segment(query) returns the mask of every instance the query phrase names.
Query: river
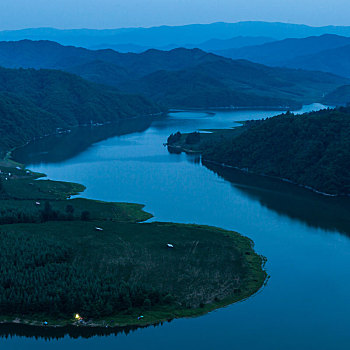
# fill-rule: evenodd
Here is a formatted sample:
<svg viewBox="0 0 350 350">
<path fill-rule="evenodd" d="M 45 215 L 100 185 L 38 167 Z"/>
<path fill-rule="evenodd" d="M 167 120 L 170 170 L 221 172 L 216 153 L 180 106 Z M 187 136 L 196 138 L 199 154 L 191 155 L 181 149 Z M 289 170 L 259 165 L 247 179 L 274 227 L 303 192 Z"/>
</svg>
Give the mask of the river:
<svg viewBox="0 0 350 350">
<path fill-rule="evenodd" d="M 126 122 L 119 125 L 74 130 L 69 134 L 42 139 L 15 152 L 15 159 L 28 165 L 32 170 L 46 173 L 50 179 L 80 182 L 88 187 L 82 196 L 99 200 L 143 203 L 154 216 L 152 220 L 213 225 L 240 232 L 254 240 L 256 250 L 268 259 L 266 266 L 270 279 L 261 291 L 247 300 L 213 312 L 199 318 L 174 320 L 169 323 L 116 334 L 70 330 L 55 331 L 46 333 L 20 326 L 0 327 L 0 345 L 2 349 L 71 349 L 79 347 L 86 349 L 213 349 L 249 349 L 270 350 L 305 349 L 312 350 L 345 349 L 350 346 L 350 304 L 349 300 L 350 282 L 350 203 L 348 199 L 326 197 L 287 183 L 217 167 L 209 169 L 202 165 L 197 155 L 171 154 L 163 144 L 170 133 L 178 131 L 185 132 L 209 128 L 226 128 L 234 125 L 235 121 L 263 118 L 275 115 L 276 111 L 238 111 L 198 112 L 178 112 L 161 119 Z M 322 108 L 318 105 L 304 106 L 303 111 Z"/>
</svg>

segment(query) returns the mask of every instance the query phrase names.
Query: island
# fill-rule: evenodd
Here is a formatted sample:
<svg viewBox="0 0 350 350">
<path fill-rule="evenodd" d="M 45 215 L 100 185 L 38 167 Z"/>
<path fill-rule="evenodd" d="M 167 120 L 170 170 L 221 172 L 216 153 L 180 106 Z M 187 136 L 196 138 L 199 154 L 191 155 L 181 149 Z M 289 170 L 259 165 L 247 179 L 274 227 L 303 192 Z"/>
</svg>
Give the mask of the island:
<svg viewBox="0 0 350 350">
<path fill-rule="evenodd" d="M 35 173 L 9 159 L 4 159 L 0 164 L 0 323 L 12 323 L 46 327 L 61 327 L 69 325 L 88 327 L 144 326 L 176 318 L 198 316 L 252 296 L 263 286 L 267 278 L 264 268 L 265 258 L 255 252 L 251 240 L 237 233 L 209 226 L 156 222 L 145 222 L 153 216 L 145 212 L 140 204 L 102 202 L 78 197 L 72 198 L 86 189 L 83 185 L 44 179 L 44 174 Z"/>
</svg>

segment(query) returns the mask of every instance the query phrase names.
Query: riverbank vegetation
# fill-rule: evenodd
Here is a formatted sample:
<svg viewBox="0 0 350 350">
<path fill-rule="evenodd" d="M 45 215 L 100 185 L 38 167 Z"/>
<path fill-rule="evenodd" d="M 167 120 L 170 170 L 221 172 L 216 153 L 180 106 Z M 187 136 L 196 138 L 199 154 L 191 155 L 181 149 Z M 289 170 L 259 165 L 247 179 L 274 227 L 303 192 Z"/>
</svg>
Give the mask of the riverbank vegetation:
<svg viewBox="0 0 350 350">
<path fill-rule="evenodd" d="M 142 210 L 142 205 L 122 203 L 109 203 L 78 198 L 68 199 L 85 188 L 81 185 L 40 179 L 40 175 L 2 161 L 0 177 L 0 237 L 0 322 L 18 322 L 41 325 L 45 322 L 49 325 L 79 324 L 83 326 L 149 324 L 177 317 L 200 315 L 214 309 L 248 297 L 259 290 L 265 281 L 266 275 L 262 268 L 263 258 L 255 253 L 250 240 L 236 233 L 205 226 L 153 222 L 140 224 L 152 216 Z"/>
<path fill-rule="evenodd" d="M 201 140 L 194 145 L 186 142 L 186 135 L 181 137 L 177 142 L 170 141 L 171 148 L 177 150 L 181 149 L 198 151 L 202 153 L 204 161 L 209 161 L 234 167 L 247 171 L 267 176 L 278 177 L 321 192 L 334 195 L 350 195 L 350 176 L 348 170 L 350 166 L 350 107 L 335 109 L 328 109 L 299 115 L 295 115 L 289 112 L 275 117 L 259 120 L 245 122 L 242 128 L 216 132 L 212 134 L 200 134 Z"/>
<path fill-rule="evenodd" d="M 113 88 L 95 84 L 69 73 L 51 70 L 17 69 L 10 69 L 0 68 L 0 156 L 4 156 L 6 152 L 14 147 L 20 146 L 32 139 L 68 130 L 73 127 L 86 124 L 100 124 L 113 122 L 138 116 L 161 113 L 160 107 L 141 96 L 122 93 Z"/>
</svg>

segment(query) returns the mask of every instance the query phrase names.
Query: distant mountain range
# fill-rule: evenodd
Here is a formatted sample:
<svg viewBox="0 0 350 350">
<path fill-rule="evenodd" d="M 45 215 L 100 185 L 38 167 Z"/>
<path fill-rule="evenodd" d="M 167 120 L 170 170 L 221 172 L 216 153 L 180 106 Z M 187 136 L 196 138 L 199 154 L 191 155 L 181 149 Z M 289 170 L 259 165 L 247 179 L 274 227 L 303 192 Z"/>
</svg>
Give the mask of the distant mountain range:
<svg viewBox="0 0 350 350">
<path fill-rule="evenodd" d="M 304 38 L 290 38 L 278 41 L 271 42 L 260 45 L 248 46 L 240 48 L 216 51 L 220 55 L 234 59 L 245 59 L 264 64 L 276 66 L 285 65 L 299 57 L 307 55 L 314 54 L 330 49 L 336 48 L 350 44 L 350 37 L 345 37 L 336 35 L 327 34 L 320 36 L 315 36 Z"/>
<path fill-rule="evenodd" d="M 51 70 L 18 69 L 10 69 L 0 68 L 0 154 L 13 147 L 20 145 L 32 139 L 56 132 L 57 127 L 65 129 L 84 124 L 113 122 L 133 117 L 160 112 L 159 107 L 147 101 L 144 97 L 122 94 L 109 87 L 101 86 L 84 80 L 78 76 L 63 72 Z"/>
<path fill-rule="evenodd" d="M 295 58 L 295 59 L 287 64 L 288 67 L 295 68 L 305 69 L 310 70 L 316 70 L 333 73 L 334 74 L 341 75 L 346 77 L 350 77 L 350 43 L 348 45 L 326 50 L 313 54 L 306 55 Z"/>
<path fill-rule="evenodd" d="M 278 66 L 311 70 L 318 70 L 332 73 L 343 76 L 350 77 L 350 37 L 345 37 L 336 35 L 327 34 L 320 36 L 316 36 L 299 39 L 286 39 L 263 44 L 262 45 L 248 46 L 240 48 L 216 51 L 220 55 L 234 59 L 245 59 L 272 66 Z"/>
<path fill-rule="evenodd" d="M 233 60 L 202 51 L 198 49 L 177 49 L 169 51 L 150 50 L 139 54 L 131 53 L 125 54 L 116 52 L 112 50 L 100 50 L 96 51 L 68 46 L 63 46 L 57 43 L 48 41 L 33 41 L 26 40 L 17 42 L 0 42 L 0 65 L 11 68 L 44 68 L 64 70 L 79 75 L 84 78 L 97 83 L 109 85 L 128 93 L 142 94 L 156 102 L 163 104 L 167 107 L 184 108 L 231 107 L 267 107 L 296 108 L 303 103 L 309 103 L 321 100 L 323 96 L 341 85 L 350 84 L 348 79 L 325 73 L 279 68 L 273 68 L 241 60 Z"/>
<path fill-rule="evenodd" d="M 183 47 L 188 48 L 198 48 L 204 51 L 211 52 L 233 48 L 238 48 L 246 46 L 256 45 L 260 45 L 269 42 L 275 41 L 275 39 L 270 37 L 256 36 L 258 37 L 250 36 L 236 36 L 238 37 L 233 37 L 229 39 L 211 39 L 201 43 L 197 44 L 184 45 Z"/>
<path fill-rule="evenodd" d="M 103 30 L 82 29 L 68 30 L 62 30 L 51 28 L 38 28 L 9 31 L 4 31 L 0 32 L 0 40 L 7 41 L 27 39 L 36 40 L 50 40 L 58 42 L 64 45 L 69 45 L 80 46 L 88 48 L 95 47 L 99 45 L 135 45 L 147 48 L 182 47 L 189 44 L 193 45 L 197 45 L 212 39 L 220 39 L 225 40 L 241 36 L 252 37 L 264 37 L 273 38 L 277 40 L 288 38 L 301 38 L 311 36 L 317 36 L 325 34 L 333 34 L 345 36 L 350 36 L 350 27 L 346 26 L 336 26 L 314 27 L 296 24 L 260 22 L 251 21 L 249 22 L 227 23 L 199 24 L 180 26 L 164 26 L 148 28 L 127 28 Z"/>
<path fill-rule="evenodd" d="M 134 45 L 136 44 L 108 44 L 108 43 L 96 45 L 87 48 L 95 50 L 102 49 L 107 49 L 109 48 L 119 52 L 126 53 L 131 52 L 136 53 L 140 53 L 148 50 L 153 48 L 161 50 L 171 50 L 180 47 L 191 49 L 198 48 L 204 51 L 211 52 L 215 52 L 215 51 L 242 47 L 247 46 L 264 44 L 265 43 L 275 41 L 275 38 L 257 36 L 259 37 L 239 36 L 228 39 L 212 39 L 199 43 L 185 43 L 181 45 L 175 43 L 157 47 Z"/>
</svg>

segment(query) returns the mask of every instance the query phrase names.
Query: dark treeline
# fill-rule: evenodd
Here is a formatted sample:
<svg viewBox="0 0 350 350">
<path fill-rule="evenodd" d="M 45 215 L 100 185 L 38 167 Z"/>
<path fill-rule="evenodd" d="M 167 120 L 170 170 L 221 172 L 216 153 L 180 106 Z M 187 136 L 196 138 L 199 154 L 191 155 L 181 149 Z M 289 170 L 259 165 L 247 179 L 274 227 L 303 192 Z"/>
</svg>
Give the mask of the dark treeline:
<svg viewBox="0 0 350 350">
<path fill-rule="evenodd" d="M 209 142 L 205 144 L 203 154 L 204 159 L 226 164 L 252 172 L 287 179 L 298 184 L 311 187 L 322 192 L 339 195 L 350 194 L 350 107 L 342 107 L 334 110 L 329 109 L 305 114 L 299 116 L 289 113 L 263 120 L 247 122 L 244 127 L 245 131 L 237 137 L 226 138 L 219 142 Z"/>
<path fill-rule="evenodd" d="M 90 219 L 90 212 L 86 210 L 82 211 L 79 216 L 74 215 L 74 208 L 71 204 L 67 205 L 64 212 L 56 209 L 56 210 L 53 209 L 49 201 L 46 201 L 43 209 L 38 209 L 34 210 L 30 208 L 24 209 L 23 207 L 19 208 L 0 208 L 0 224 L 34 223 L 41 223 L 49 221 L 68 221 L 80 219 L 81 220 L 86 221 Z M 1 183 L 1 177 L 0 179 L 0 185 Z M 1 202 L 4 204 L 5 202 Z M 1 188 L 0 191 L 1 194 Z"/>
<path fill-rule="evenodd" d="M 172 134 L 168 137 L 167 142 L 168 145 L 171 145 L 180 141 L 182 135 L 179 131 L 177 132 Z"/>
<path fill-rule="evenodd" d="M 193 145 L 194 144 L 199 143 L 200 139 L 201 139 L 200 134 L 199 132 L 194 132 L 187 134 L 184 140 L 185 143 L 189 145 Z M 182 137 L 182 135 L 179 131 L 175 133 L 170 135 L 167 140 L 167 144 L 170 145 L 176 144 L 176 143 L 180 141 Z"/>
<path fill-rule="evenodd" d="M 123 281 L 115 271 L 112 266 L 99 263 L 94 264 L 94 270 L 90 265 L 81 263 L 75 256 L 73 247 L 66 246 L 61 242 L 41 236 L 34 237 L 27 234 L 12 234 L 8 232 L 0 232 L 0 305 L 1 313 L 5 315 L 29 315 L 41 313 L 71 318 L 74 313 L 78 312 L 84 317 L 99 317 L 123 313 L 129 313 L 134 308 L 147 310 L 156 305 L 168 305 L 174 303 L 172 295 L 150 289 L 136 283 L 131 284 Z"/>
</svg>

